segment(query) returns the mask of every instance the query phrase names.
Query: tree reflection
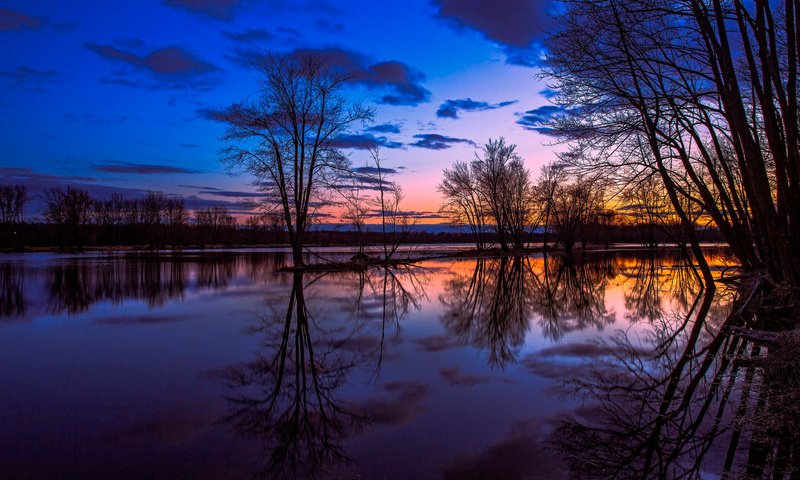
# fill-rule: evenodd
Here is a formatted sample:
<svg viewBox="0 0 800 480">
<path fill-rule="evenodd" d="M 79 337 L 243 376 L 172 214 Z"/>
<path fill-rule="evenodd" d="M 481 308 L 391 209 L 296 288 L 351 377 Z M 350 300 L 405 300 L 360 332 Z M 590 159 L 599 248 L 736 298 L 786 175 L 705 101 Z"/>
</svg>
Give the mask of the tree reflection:
<svg viewBox="0 0 800 480">
<path fill-rule="evenodd" d="M 570 256 L 544 256 L 540 273 L 534 276 L 535 286 L 532 292 L 534 309 L 539 315 L 543 336 L 557 341 L 569 332 L 592 327 L 599 329 L 614 322 L 614 313 L 607 310 L 605 302 L 605 295 L 608 282 L 616 274 L 617 266 L 613 257 L 604 255 L 594 259 L 574 259 Z"/>
<path fill-rule="evenodd" d="M 800 400 L 796 353 L 800 346 L 800 337 L 793 337 L 791 360 L 775 367 L 775 350 L 766 355 L 765 340 L 772 344 L 773 337 L 757 338 L 736 328 L 746 320 L 736 315 L 724 316 L 713 306 L 718 300 L 713 289 L 701 289 L 695 301 L 683 315 L 674 315 L 653 324 L 644 342 L 636 342 L 621 332 L 606 347 L 606 358 L 596 359 L 567 384 L 584 402 L 584 407 L 561 419 L 551 439 L 570 465 L 572 475 L 578 478 L 704 478 L 713 473 L 726 478 L 794 478 L 800 474 L 798 404 Z"/>
<path fill-rule="evenodd" d="M 228 397 L 232 409 L 226 419 L 239 433 L 258 438 L 263 444 L 266 465 L 260 474 L 268 477 L 289 478 L 313 477 L 349 460 L 342 445 L 345 439 L 361 430 L 377 418 L 394 418 L 368 402 L 341 399 L 339 390 L 352 370 L 377 365 L 376 372 L 384 358 L 387 330 L 399 331 L 400 320 L 413 308 L 417 308 L 423 284 L 413 270 L 397 271 L 384 268 L 358 273 L 337 273 L 318 276 L 306 281 L 302 272 L 294 272 L 288 303 L 271 302 L 269 315 L 259 316 L 254 332 L 264 339 L 257 359 L 244 365 L 229 367 L 223 376 L 232 393 Z M 317 292 L 322 292 L 324 308 L 329 315 L 318 316 L 311 305 Z M 419 391 L 413 388 L 410 393 L 401 388 L 398 393 L 416 401 Z M 344 302 L 351 303 L 351 310 L 336 308 Z M 335 298 L 344 291 L 350 292 L 343 298 Z"/>
<path fill-rule="evenodd" d="M 315 474 L 324 466 L 347 459 L 340 444 L 348 433 L 365 422 L 365 418 L 341 408 L 336 399 L 336 390 L 343 385 L 347 371 L 355 365 L 358 360 L 336 348 L 332 342 L 320 341 L 319 331 L 311 326 L 312 322 L 306 305 L 303 273 L 295 273 L 288 305 L 284 316 L 275 311 L 272 315 L 260 318 L 259 331 L 264 337 L 264 354 L 248 365 L 231 368 L 226 375 L 229 386 L 237 391 L 237 395 L 229 397 L 234 407 L 228 419 L 239 432 L 258 436 L 266 442 L 267 466 L 263 473 L 292 479 L 300 474 Z"/>
<path fill-rule="evenodd" d="M 226 253 L 220 254 L 184 255 L 133 254 L 94 261 L 77 260 L 52 266 L 45 270 L 44 288 L 46 295 L 44 301 L 49 312 L 75 314 L 87 311 L 93 304 L 104 301 L 118 303 L 128 299 L 144 300 L 150 308 L 163 306 L 169 301 L 183 298 L 193 277 L 196 289 L 223 289 L 243 270 L 252 278 L 276 277 L 275 270 L 283 266 L 283 258 L 279 255 Z"/>
<path fill-rule="evenodd" d="M 24 317 L 26 308 L 24 293 L 24 267 L 19 265 L 9 263 L 0 265 L 0 319 L 9 318 Z"/>
<path fill-rule="evenodd" d="M 442 318 L 442 322 L 449 332 L 464 342 L 488 351 L 488 361 L 490 365 L 502 368 L 508 363 L 514 361 L 529 328 L 529 321 L 534 307 L 530 300 L 532 295 L 534 278 L 527 258 L 520 257 L 508 258 L 504 257 L 499 259 L 478 259 L 471 276 L 456 276 L 446 282 L 440 300 L 445 308 Z"/>
</svg>

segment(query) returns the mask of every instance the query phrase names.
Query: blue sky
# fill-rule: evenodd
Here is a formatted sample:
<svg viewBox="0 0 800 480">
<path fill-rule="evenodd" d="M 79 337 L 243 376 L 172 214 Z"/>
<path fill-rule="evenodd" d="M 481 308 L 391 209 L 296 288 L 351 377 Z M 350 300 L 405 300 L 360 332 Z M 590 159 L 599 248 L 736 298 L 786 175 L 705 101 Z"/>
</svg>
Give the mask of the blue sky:
<svg viewBox="0 0 800 480">
<path fill-rule="evenodd" d="M 471 160 L 475 146 L 502 135 L 515 144 L 533 172 L 555 157 L 552 139 L 535 131 L 536 123 L 558 112 L 547 102 L 545 82 L 536 78 L 542 36 L 551 24 L 546 0 L 521 1 L 449 0 L 400 2 L 243 0 L 39 1 L 0 1 L 0 167 L 1 183 L 27 183 L 33 193 L 52 184 L 77 184 L 102 197 L 116 191 L 132 197 L 151 189 L 188 197 L 190 206 L 224 204 L 236 211 L 249 188 L 249 177 L 226 172 L 217 157 L 224 128 L 207 113 L 256 94 L 256 76 L 249 61 L 265 51 L 313 50 L 346 66 L 355 78 L 346 94 L 376 108 L 376 120 L 371 129 L 355 128 L 346 144 L 354 165 L 364 164 L 367 152 L 358 148 L 375 141 L 384 144 L 385 164 L 399 171 L 395 178 L 406 191 L 406 208 L 425 214 L 438 210 L 440 199 L 435 190 L 443 169 L 456 160 Z"/>
</svg>

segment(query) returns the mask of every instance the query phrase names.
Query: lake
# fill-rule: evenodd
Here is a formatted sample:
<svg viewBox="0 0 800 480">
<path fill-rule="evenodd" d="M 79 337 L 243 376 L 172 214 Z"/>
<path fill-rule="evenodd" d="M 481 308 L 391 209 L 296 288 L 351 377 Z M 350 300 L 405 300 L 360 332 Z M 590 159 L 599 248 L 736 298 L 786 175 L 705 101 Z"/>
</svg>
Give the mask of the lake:
<svg viewBox="0 0 800 480">
<path fill-rule="evenodd" d="M 720 330 L 730 311 L 731 295 L 721 286 L 709 296 L 692 268 L 679 253 L 604 252 L 569 262 L 557 256 L 492 259 L 428 260 L 407 268 L 344 273 L 279 273 L 292 255 L 278 251 L 189 251 L 178 253 L 29 254 L 0 256 L 0 477 L 11 478 L 240 478 L 253 476 L 388 479 L 683 477 L 713 478 L 754 468 L 773 468 L 780 459 L 780 446 L 753 460 L 766 447 L 742 422 L 765 394 L 756 392 L 754 370 L 732 361 L 737 355 L 758 356 L 759 347 Z M 733 262 L 722 253 L 709 256 L 717 274 Z"/>
</svg>

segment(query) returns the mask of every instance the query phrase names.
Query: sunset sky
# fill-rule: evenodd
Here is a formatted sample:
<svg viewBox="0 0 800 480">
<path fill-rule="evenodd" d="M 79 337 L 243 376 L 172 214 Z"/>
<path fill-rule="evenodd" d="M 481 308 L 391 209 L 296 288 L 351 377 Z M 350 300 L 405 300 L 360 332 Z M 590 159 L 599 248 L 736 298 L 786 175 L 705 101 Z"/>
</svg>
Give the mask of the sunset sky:
<svg viewBox="0 0 800 480">
<path fill-rule="evenodd" d="M 376 122 L 367 128 L 355 127 L 349 140 L 357 148 L 377 142 L 384 146 L 383 154 L 406 193 L 405 208 L 418 213 L 422 221 L 435 222 L 441 200 L 436 190 L 443 169 L 456 160 L 471 160 L 476 146 L 501 135 L 516 145 L 534 175 L 541 165 L 555 158 L 552 139 L 535 131 L 536 124 L 558 110 L 548 102 L 546 82 L 537 78 L 543 33 L 550 27 L 550 1 L 410 0 L 403 2 L 347 1 L 215 0 L 68 1 L 10 0 L 0 5 L 0 123 L 0 183 L 25 183 L 34 194 L 50 185 L 79 185 L 101 198 L 117 191 L 133 198 L 151 190 L 185 196 L 190 209 L 219 203 L 241 213 L 251 178 L 225 171 L 218 158 L 224 127 L 207 113 L 256 94 L 256 83 L 252 60 L 267 51 L 317 50 L 354 76 L 346 94 L 376 108 Z M 355 166 L 365 163 L 366 151 L 356 148 L 347 149 Z"/>
</svg>

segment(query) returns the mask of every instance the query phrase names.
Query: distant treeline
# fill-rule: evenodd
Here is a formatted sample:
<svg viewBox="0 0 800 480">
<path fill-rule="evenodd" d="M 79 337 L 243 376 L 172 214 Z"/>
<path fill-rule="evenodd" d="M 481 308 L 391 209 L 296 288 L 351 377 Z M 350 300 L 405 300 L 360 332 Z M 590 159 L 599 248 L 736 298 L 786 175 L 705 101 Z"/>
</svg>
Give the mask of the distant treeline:
<svg viewBox="0 0 800 480">
<path fill-rule="evenodd" d="M 133 246 L 149 248 L 198 247 L 216 246 L 285 245 L 288 240 L 281 216 L 273 214 L 252 215 L 241 223 L 222 205 L 189 211 L 184 199 L 151 192 L 139 199 L 127 199 L 115 194 L 106 199 L 93 198 L 87 191 L 71 187 L 49 189 L 43 196 L 45 205 L 39 221 L 31 222 L 24 220 L 22 212 L 28 196 L 24 185 L 0 186 L 0 248 L 7 250 L 28 247 L 52 247 L 81 250 L 86 247 Z M 631 224 L 610 222 L 595 224 L 585 230 L 583 241 L 593 244 L 632 243 L 650 245 L 675 241 L 674 233 L 663 225 Z M 355 231 L 344 223 L 341 228 L 319 228 L 308 231 L 308 243 L 320 245 L 381 244 L 385 239 L 383 232 Z M 473 234 L 464 232 L 431 232 L 419 227 L 402 233 L 402 243 L 462 243 L 474 241 Z M 546 236 L 542 228 L 526 232 L 522 240 L 526 243 L 541 242 Z M 701 231 L 705 241 L 717 241 L 721 239 L 715 229 Z M 499 243 L 498 234 L 485 232 L 486 243 Z"/>
</svg>

